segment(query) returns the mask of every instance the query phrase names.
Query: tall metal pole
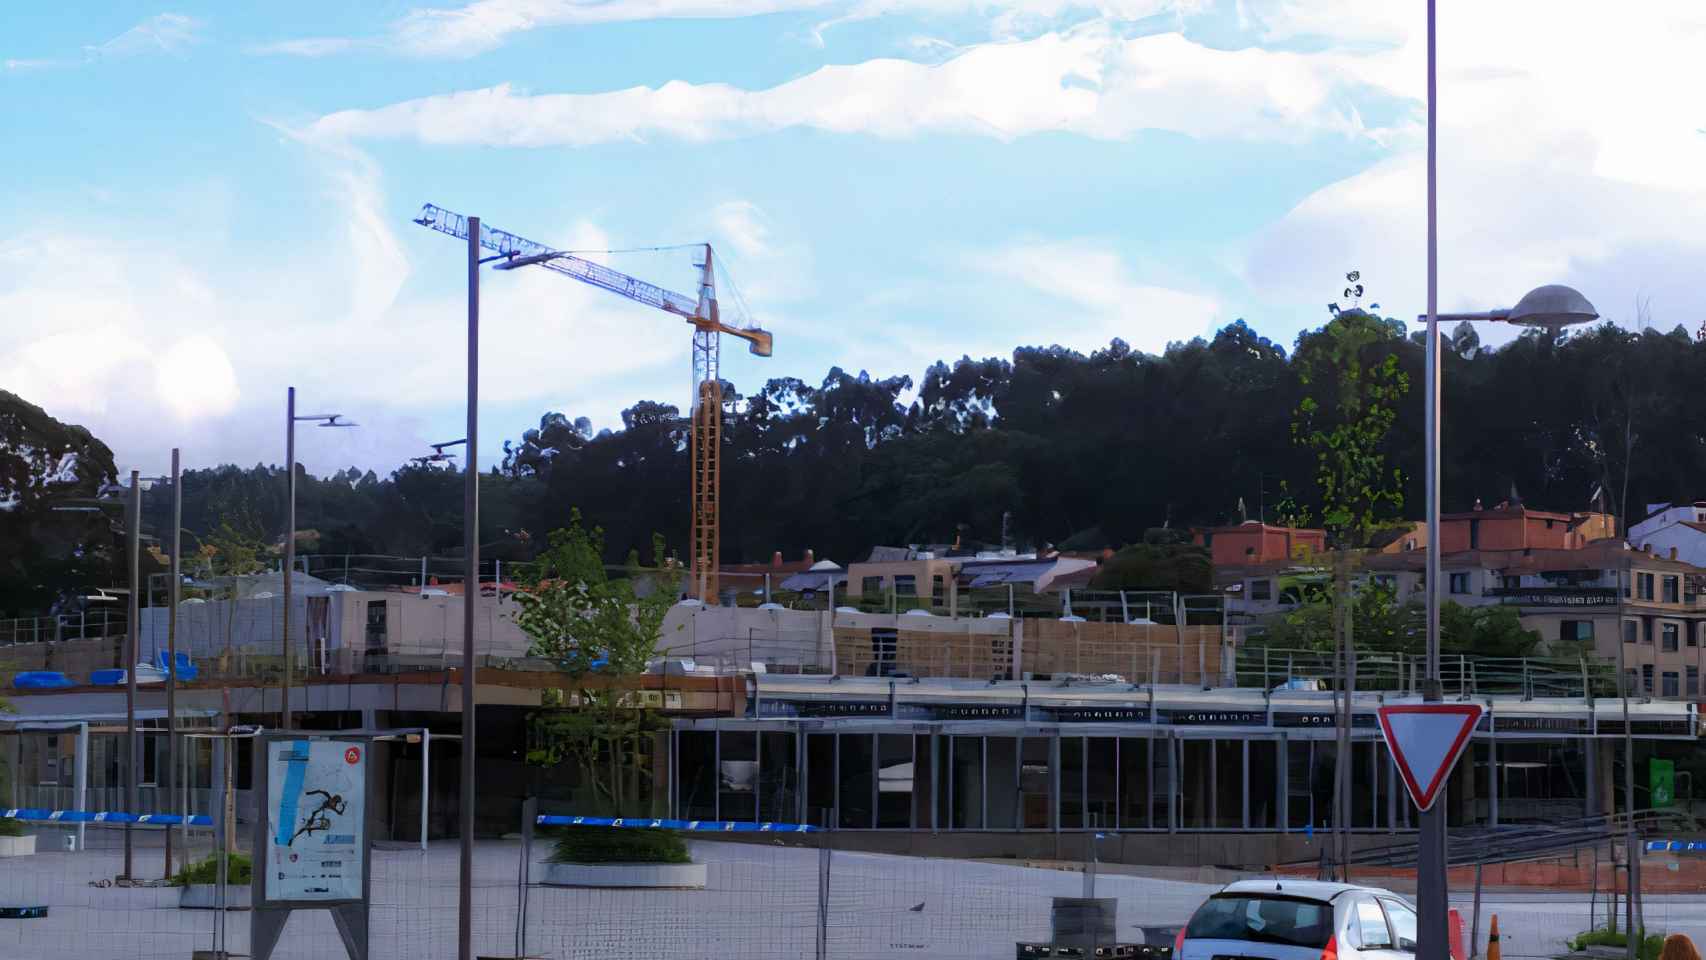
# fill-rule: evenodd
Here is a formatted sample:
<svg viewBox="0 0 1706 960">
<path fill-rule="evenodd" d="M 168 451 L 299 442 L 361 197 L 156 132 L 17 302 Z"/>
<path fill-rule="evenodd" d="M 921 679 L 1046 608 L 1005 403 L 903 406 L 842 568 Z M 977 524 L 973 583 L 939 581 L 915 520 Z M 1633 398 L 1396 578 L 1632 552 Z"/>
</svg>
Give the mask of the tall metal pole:
<svg viewBox="0 0 1706 960">
<path fill-rule="evenodd" d="M 475 783 L 476 729 L 474 651 L 475 607 L 479 600 L 478 572 L 479 538 L 477 445 L 480 218 L 468 217 L 468 318 L 465 488 L 464 493 L 464 633 L 461 696 L 461 770 L 459 908 L 458 918 L 459 960 L 473 960 L 471 932 Z"/>
<path fill-rule="evenodd" d="M 131 470 L 126 530 L 129 577 L 127 632 L 123 666 L 126 674 L 126 700 L 125 779 L 127 812 L 138 813 L 138 779 L 139 754 L 136 731 L 136 668 L 139 645 L 139 624 L 141 495 L 139 470 Z M 133 846 L 131 825 L 127 823 L 124 830 L 124 852 L 123 877 L 133 878 Z"/>
<path fill-rule="evenodd" d="M 1617 638 L 1618 650 L 1618 678 L 1621 700 L 1624 747 L 1624 806 L 1626 819 L 1626 879 L 1627 885 L 1625 901 L 1626 919 L 1626 955 L 1629 960 L 1636 960 L 1639 941 L 1636 900 L 1639 889 L 1639 843 L 1634 817 L 1634 755 L 1629 709 L 1630 688 L 1633 684 L 1628 676 L 1623 638 L 1620 633 Z M 1630 582 L 1629 562 L 1626 557 L 1619 584 L 1620 588 Z M 1618 593 L 1620 615 L 1622 611 L 1622 589 Z M 1615 856 L 1613 862 L 1613 889 L 1615 892 Z"/>
<path fill-rule="evenodd" d="M 290 702 L 290 687 L 293 664 L 293 647 L 290 629 L 290 621 L 295 553 L 295 474 L 296 464 L 294 451 L 295 411 L 295 388 L 287 387 L 287 418 L 286 422 L 287 444 L 286 468 L 287 508 L 282 595 L 283 601 L 282 633 L 283 647 L 283 670 L 281 685 L 280 729 L 289 730 L 292 725 Z"/>
<path fill-rule="evenodd" d="M 181 541 L 182 511 L 180 449 L 173 448 L 171 458 L 171 477 L 173 500 L 170 570 L 171 585 L 168 594 L 168 629 L 166 693 L 167 727 L 166 755 L 168 812 L 181 813 L 178 803 L 178 771 L 176 765 L 177 722 L 176 711 L 176 682 L 177 652 L 176 637 L 181 587 Z M 172 877 L 173 847 L 173 828 L 168 826 L 165 835 L 165 877 Z"/>
<path fill-rule="evenodd" d="M 1423 700 L 1435 703 L 1443 698 L 1439 671 L 1441 567 L 1440 516 L 1441 386 L 1437 305 L 1437 118 L 1435 0 L 1427 0 L 1427 145 L 1426 180 L 1427 202 L 1427 297 L 1425 418 L 1426 446 L 1426 520 L 1428 529 L 1426 619 L 1426 677 L 1422 686 Z M 1448 960 L 1448 909 L 1445 796 L 1421 816 L 1418 843 L 1417 903 L 1419 909 L 1418 960 Z"/>
</svg>

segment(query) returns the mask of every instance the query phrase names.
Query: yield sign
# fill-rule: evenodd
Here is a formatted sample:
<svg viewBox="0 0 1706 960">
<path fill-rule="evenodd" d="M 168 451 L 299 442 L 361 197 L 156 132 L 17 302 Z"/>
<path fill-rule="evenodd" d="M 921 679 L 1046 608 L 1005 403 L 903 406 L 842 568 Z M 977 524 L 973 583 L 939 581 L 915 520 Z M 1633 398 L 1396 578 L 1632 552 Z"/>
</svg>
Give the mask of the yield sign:
<svg viewBox="0 0 1706 960">
<path fill-rule="evenodd" d="M 1423 703 L 1383 706 L 1377 712 L 1384 738 L 1412 799 L 1420 810 L 1428 810 L 1469 741 L 1470 736 L 1484 711 L 1480 704 Z"/>
</svg>

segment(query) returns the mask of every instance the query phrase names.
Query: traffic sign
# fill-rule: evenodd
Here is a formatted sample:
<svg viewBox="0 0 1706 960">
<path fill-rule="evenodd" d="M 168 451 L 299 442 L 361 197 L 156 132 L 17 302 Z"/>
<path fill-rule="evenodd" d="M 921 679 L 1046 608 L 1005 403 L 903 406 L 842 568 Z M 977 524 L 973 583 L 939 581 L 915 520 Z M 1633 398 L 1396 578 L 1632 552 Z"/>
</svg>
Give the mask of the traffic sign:
<svg viewBox="0 0 1706 960">
<path fill-rule="evenodd" d="M 1425 811 L 1431 808 L 1441 788 L 1469 741 L 1470 736 L 1484 711 L 1482 705 L 1458 703 L 1422 703 L 1382 706 L 1377 712 L 1383 736 L 1411 797 L 1418 808 Z"/>
</svg>

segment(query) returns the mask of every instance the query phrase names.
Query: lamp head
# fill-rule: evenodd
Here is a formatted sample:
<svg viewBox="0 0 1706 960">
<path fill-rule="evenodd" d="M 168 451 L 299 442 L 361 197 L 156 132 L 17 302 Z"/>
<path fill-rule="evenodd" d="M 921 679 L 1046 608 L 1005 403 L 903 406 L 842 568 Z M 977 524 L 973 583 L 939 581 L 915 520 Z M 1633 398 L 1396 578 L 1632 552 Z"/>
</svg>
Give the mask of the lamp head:
<svg viewBox="0 0 1706 960">
<path fill-rule="evenodd" d="M 1542 327 L 1555 331 L 1567 326 L 1589 323 L 1599 318 L 1597 310 L 1582 294 L 1571 287 L 1559 284 L 1549 284 L 1534 289 L 1523 296 L 1504 319 L 1513 324 Z"/>
</svg>

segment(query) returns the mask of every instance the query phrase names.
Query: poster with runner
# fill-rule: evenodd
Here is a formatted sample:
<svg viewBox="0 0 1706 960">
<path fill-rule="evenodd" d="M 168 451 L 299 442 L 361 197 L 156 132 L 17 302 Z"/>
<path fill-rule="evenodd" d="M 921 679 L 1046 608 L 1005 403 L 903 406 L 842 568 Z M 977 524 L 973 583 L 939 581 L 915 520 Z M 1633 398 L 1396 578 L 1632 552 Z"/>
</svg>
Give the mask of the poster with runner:
<svg viewBox="0 0 1706 960">
<path fill-rule="evenodd" d="M 271 901 L 321 901 L 360 900 L 363 894 L 367 744 L 345 740 L 278 740 L 267 743 L 266 898 Z"/>
</svg>

